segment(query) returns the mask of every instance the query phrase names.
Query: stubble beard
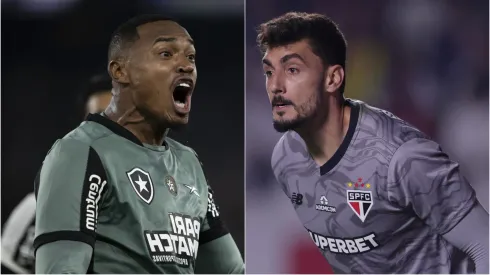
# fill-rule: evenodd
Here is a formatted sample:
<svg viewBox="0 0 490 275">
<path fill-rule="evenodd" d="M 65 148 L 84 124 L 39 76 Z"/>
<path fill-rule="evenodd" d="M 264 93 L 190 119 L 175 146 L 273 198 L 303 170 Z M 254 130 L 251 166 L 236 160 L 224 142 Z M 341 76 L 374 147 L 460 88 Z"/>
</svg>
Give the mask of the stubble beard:
<svg viewBox="0 0 490 275">
<path fill-rule="evenodd" d="M 299 106 L 294 106 L 295 111 L 296 109 L 297 115 L 295 118 L 287 120 L 279 119 L 273 119 L 273 127 L 277 132 L 282 133 L 289 131 L 296 131 L 302 128 L 311 121 L 318 115 L 317 112 L 318 109 L 321 104 L 323 95 L 322 88 L 324 86 L 322 81 L 317 89 L 317 93 L 311 96 L 306 102 Z"/>
</svg>

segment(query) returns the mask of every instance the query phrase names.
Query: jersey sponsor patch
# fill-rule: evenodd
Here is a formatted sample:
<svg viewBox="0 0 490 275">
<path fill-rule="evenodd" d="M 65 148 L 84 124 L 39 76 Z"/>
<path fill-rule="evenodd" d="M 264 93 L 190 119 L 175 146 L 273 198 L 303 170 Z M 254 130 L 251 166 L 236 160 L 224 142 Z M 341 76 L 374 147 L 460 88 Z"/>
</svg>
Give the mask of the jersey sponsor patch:
<svg viewBox="0 0 490 275">
<path fill-rule="evenodd" d="M 134 189 L 137 194 L 142 200 L 148 204 L 151 203 L 154 196 L 154 187 L 149 173 L 140 168 L 137 167 L 126 173 Z"/>
<path fill-rule="evenodd" d="M 320 199 L 320 203 L 315 205 L 315 209 L 319 211 L 329 212 L 332 213 L 336 213 L 336 208 L 332 206 L 328 205 L 328 199 L 325 197 L 327 196 L 322 195 Z"/>
<path fill-rule="evenodd" d="M 170 213 L 169 218 L 171 226 L 171 231 L 145 231 L 144 234 L 145 239 L 151 259 L 158 264 L 174 264 L 183 267 L 188 267 L 196 260 L 199 242 L 199 236 L 201 224 L 198 218 L 193 218 L 189 216 L 175 213 Z"/>
<path fill-rule="evenodd" d="M 103 179 L 97 174 L 91 174 L 88 178 L 88 187 L 84 191 L 84 195 L 82 203 L 83 207 L 84 214 L 82 217 L 83 226 L 83 230 L 87 230 L 91 232 L 95 232 L 98 219 L 98 212 L 99 202 L 101 198 L 102 194 L 107 183 L 107 181 Z"/>
<path fill-rule="evenodd" d="M 316 246 L 323 251 L 327 251 L 338 254 L 358 254 L 367 252 L 380 246 L 376 240 L 376 235 L 373 233 L 367 234 L 369 235 L 353 238 L 338 238 L 326 236 L 321 235 L 308 230 L 309 233 Z"/>
<path fill-rule="evenodd" d="M 165 184 L 168 188 L 170 193 L 175 196 L 178 194 L 177 185 L 174 178 L 171 176 L 166 176 L 165 179 Z"/>
</svg>

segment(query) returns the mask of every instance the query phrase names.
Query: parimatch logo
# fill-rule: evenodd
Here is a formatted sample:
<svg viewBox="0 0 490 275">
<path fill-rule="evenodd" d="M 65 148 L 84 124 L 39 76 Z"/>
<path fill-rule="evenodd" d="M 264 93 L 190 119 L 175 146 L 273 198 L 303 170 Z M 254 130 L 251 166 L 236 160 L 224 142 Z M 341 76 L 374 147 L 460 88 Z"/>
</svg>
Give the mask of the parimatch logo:
<svg viewBox="0 0 490 275">
<path fill-rule="evenodd" d="M 144 231 L 145 238 L 151 258 L 155 263 L 162 264 L 175 264 L 182 267 L 189 267 L 196 258 L 199 244 L 199 235 L 201 224 L 198 218 L 193 218 L 189 216 L 175 213 L 170 213 L 169 218 L 172 231 Z"/>
</svg>

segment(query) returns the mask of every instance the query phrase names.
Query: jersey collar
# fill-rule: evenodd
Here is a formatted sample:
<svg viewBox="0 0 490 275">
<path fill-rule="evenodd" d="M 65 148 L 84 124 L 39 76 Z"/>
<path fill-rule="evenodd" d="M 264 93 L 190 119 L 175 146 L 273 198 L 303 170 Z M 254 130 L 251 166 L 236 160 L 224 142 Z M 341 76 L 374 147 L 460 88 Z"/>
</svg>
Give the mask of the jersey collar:
<svg viewBox="0 0 490 275">
<path fill-rule="evenodd" d="M 332 157 L 324 164 L 320 168 L 320 174 L 325 175 L 338 164 L 345 154 L 354 136 L 358 121 L 359 117 L 360 109 L 359 103 L 353 101 L 348 99 L 344 102 L 351 107 L 351 111 L 348 131 L 347 132 L 340 146 Z"/>
<path fill-rule="evenodd" d="M 130 131 L 119 124 L 108 118 L 107 117 L 100 114 L 89 114 L 86 119 L 86 121 L 91 121 L 102 125 L 107 128 L 114 133 L 139 145 L 144 146 L 142 142 L 131 132 Z M 165 145 L 165 140 L 164 143 Z"/>
</svg>

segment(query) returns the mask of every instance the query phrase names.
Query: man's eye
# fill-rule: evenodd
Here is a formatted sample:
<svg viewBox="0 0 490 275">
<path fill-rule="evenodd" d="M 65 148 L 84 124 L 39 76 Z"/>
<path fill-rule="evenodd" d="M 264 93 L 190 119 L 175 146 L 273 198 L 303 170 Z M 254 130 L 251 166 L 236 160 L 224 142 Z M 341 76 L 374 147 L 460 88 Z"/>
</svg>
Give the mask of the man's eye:
<svg viewBox="0 0 490 275">
<path fill-rule="evenodd" d="M 165 57 L 167 58 L 172 56 L 172 54 L 171 53 L 167 51 L 164 51 L 160 53 L 160 56 Z"/>
</svg>

